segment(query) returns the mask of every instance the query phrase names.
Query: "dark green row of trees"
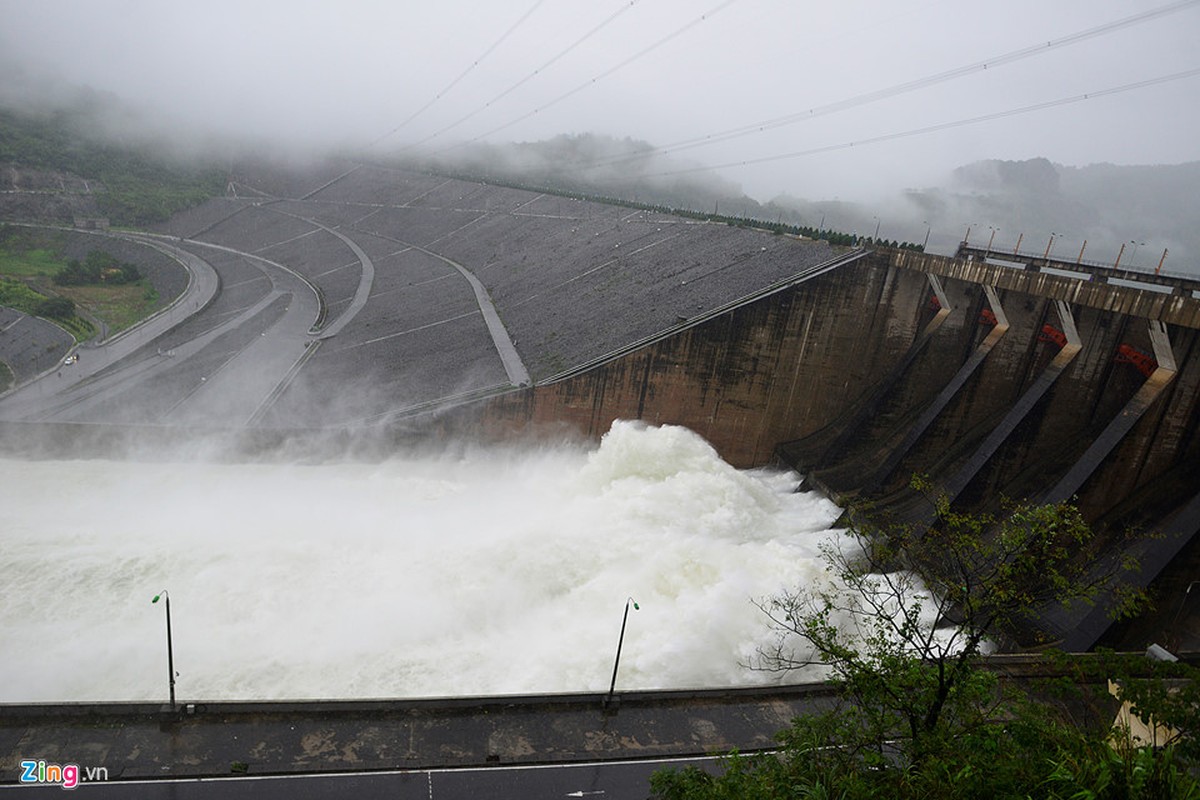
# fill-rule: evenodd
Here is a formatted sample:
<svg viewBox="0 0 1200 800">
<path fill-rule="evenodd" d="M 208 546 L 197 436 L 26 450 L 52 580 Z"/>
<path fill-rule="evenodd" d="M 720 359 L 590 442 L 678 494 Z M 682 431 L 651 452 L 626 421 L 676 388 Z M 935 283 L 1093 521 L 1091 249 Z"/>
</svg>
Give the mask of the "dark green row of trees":
<svg viewBox="0 0 1200 800">
<path fill-rule="evenodd" d="M 821 229 L 776 221 L 762 220 L 747 216 L 738 216 L 631 200 L 551 185 L 535 185 L 510 178 L 459 172 L 439 166 L 436 174 L 472 182 L 501 186 L 640 210 L 729 225 L 734 227 L 764 230 L 772 233 L 795 235 L 827 241 L 832 245 L 850 247 L 871 243 L 871 239 L 848 233 L 827 229 Z M 923 245 L 906 242 L 889 242 L 881 240 L 877 245 L 923 252 Z"/>
<path fill-rule="evenodd" d="M 66 286 L 107 284 L 116 285 L 135 283 L 143 278 L 135 264 L 122 262 L 107 252 L 99 250 L 91 250 L 82 262 L 76 259 L 68 260 L 67 265 L 54 274 L 52 279 L 55 284 Z"/>
<path fill-rule="evenodd" d="M 1121 589 L 1130 564 L 1096 571 L 1097 538 L 1072 505 L 1015 506 L 999 517 L 955 513 L 945 500 L 935 499 L 937 522 L 931 527 L 854 525 L 845 541 L 828 545 L 823 554 L 833 583 L 781 593 L 759 604 L 779 637 L 758 655 L 756 668 L 785 672 L 804 666 L 823 665 L 840 694 L 836 709 L 797 719 L 779 735 L 779 750 L 767 754 L 730 756 L 717 776 L 696 768 L 658 772 L 651 783 L 658 800 L 763 800 L 781 798 L 1040 798 L 1169 800 L 1200 797 L 1200 669 L 1183 664 L 1150 662 L 1141 655 L 1061 656 L 1048 672 L 1060 677 L 1006 682 L 982 657 L 990 639 L 1026 625 L 1051 604 L 1092 603 L 1102 595 L 1122 597 L 1118 613 L 1130 613 L 1146 600 L 1141 592 Z M 1106 692 L 1106 679 L 1113 679 L 1119 700 L 1130 702 L 1135 716 L 1162 725 L 1157 742 L 1140 742 L 1112 726 L 1116 704 Z"/>
</svg>

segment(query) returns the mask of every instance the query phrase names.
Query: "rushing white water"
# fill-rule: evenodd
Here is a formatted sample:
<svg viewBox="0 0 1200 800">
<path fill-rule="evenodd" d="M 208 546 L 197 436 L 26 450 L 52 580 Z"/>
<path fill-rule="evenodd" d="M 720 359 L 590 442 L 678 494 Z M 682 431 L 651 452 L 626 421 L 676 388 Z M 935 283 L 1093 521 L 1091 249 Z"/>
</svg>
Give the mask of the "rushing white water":
<svg viewBox="0 0 1200 800">
<path fill-rule="evenodd" d="M 771 636 L 764 617 L 750 600 L 824 578 L 817 549 L 839 509 L 816 494 L 794 494 L 795 474 L 736 471 L 688 429 L 617 423 L 596 450 L 570 446 L 538 451 L 484 450 L 440 458 L 309 465 L 0 460 L 0 547 L 0 702 L 166 698 L 165 609 L 149 600 L 165 586 L 170 592 L 178 698 L 185 700 L 434 696 L 607 690 L 627 596 L 642 607 L 630 613 L 620 662 L 619 689 L 743 685 L 774 678 L 742 667 Z"/>
</svg>

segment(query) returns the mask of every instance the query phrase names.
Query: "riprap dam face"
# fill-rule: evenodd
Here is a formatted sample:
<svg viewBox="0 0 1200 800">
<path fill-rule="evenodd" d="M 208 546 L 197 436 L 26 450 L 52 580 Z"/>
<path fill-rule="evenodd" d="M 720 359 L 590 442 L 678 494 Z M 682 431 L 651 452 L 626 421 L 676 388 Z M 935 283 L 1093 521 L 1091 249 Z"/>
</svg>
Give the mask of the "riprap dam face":
<svg viewBox="0 0 1200 800">
<path fill-rule="evenodd" d="M 25 384 L 0 403 L 0 417 L 11 422 L 60 423 L 105 431 L 174 428 L 236 430 L 262 444 L 298 429 L 395 431 L 497 437 L 568 429 L 596 439 L 618 418 L 690 426 L 739 467 L 785 461 L 842 498 L 874 498 L 904 517 L 919 513 L 904 487 L 912 473 L 928 474 L 964 507 L 990 507 L 1000 498 L 1076 499 L 1091 521 L 1115 532 L 1130 528 L 1162 534 L 1135 545 L 1145 571 L 1168 594 L 1195 569 L 1200 508 L 1198 421 L 1200 284 L 1052 263 L 1021 263 L 966 249 L 953 259 L 908 252 L 839 250 L 820 242 L 646 210 L 397 170 L 337 167 L 323 174 L 281 175 L 232 183 L 230 195 L 177 217 L 155 235 L 108 240 L 138 261 L 175 304 L 137 333 L 105 347 L 79 350 L 81 360 L 37 381 L 48 346 L 2 355 Z M 1108 627 L 1075 619 L 1049 635 L 1087 647 Z M 78 233 L 75 248 L 94 246 L 97 235 Z"/>
</svg>

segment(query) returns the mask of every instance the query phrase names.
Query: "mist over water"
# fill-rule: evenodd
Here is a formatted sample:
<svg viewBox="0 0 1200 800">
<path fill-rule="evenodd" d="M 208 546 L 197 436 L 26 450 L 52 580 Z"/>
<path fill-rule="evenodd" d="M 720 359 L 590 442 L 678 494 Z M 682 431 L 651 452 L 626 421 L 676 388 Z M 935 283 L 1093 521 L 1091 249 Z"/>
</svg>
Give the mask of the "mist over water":
<svg viewBox="0 0 1200 800">
<path fill-rule="evenodd" d="M 0 513 L 0 632 L 6 645 L 0 663 L 0 702 L 74 700 L 159 700 L 167 696 L 164 611 L 149 600 L 165 586 L 170 591 L 179 700 L 436 696 L 607 690 L 625 600 L 632 595 L 642 609 L 630 612 L 617 687 L 626 689 L 745 685 L 778 678 L 741 667 L 771 635 L 751 599 L 824 579 L 817 551 L 839 509 L 816 494 L 794 494 L 795 474 L 732 469 L 699 437 L 686 429 L 617 422 L 598 448 L 565 445 L 542 450 L 480 449 L 452 456 L 309 465 L 0 460 L 6 498 Z"/>
</svg>

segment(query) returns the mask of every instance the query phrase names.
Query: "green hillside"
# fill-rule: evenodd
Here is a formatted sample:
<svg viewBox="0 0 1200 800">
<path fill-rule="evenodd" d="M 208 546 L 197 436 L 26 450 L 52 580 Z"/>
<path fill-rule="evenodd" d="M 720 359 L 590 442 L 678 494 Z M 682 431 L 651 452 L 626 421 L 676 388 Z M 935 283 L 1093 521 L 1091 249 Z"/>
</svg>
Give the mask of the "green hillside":
<svg viewBox="0 0 1200 800">
<path fill-rule="evenodd" d="M 60 111 L 39 115 L 26 115 L 0 108 L 0 161 L 38 169 L 60 171 L 100 182 L 105 188 L 94 195 L 100 212 L 116 226 L 139 227 L 165 220 L 172 214 L 201 202 L 225 189 L 225 177 L 221 171 L 206 165 L 187 164 L 171 158 L 154 154 L 144 147 L 128 147 L 105 141 L 101 136 L 88 134 L 91 125 L 87 113 L 78 111 Z"/>
</svg>

